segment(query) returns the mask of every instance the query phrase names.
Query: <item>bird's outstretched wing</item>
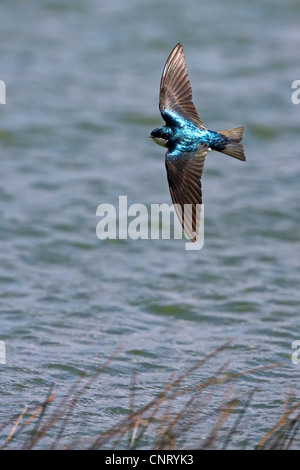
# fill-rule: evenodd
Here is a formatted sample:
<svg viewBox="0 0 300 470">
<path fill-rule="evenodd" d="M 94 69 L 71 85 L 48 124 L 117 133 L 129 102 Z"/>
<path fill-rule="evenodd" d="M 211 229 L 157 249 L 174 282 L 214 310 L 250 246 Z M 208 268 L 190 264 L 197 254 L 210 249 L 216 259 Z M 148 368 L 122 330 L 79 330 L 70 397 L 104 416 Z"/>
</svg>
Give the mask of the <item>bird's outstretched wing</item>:
<svg viewBox="0 0 300 470">
<path fill-rule="evenodd" d="M 188 236 L 192 241 L 196 241 L 199 229 L 201 204 L 202 204 L 202 198 L 201 179 L 207 150 L 207 146 L 203 146 L 194 152 L 188 152 L 178 156 L 167 153 L 165 162 L 166 166 L 167 174 L 171 197 L 175 207 L 176 212 L 184 230 Z"/>
<path fill-rule="evenodd" d="M 162 75 L 160 87 L 160 95 L 159 106 L 162 117 L 166 120 L 168 110 L 173 111 L 177 113 L 201 129 L 205 128 L 192 101 L 192 91 L 189 79 L 182 45 L 178 43 L 171 52 L 166 62 Z"/>
</svg>

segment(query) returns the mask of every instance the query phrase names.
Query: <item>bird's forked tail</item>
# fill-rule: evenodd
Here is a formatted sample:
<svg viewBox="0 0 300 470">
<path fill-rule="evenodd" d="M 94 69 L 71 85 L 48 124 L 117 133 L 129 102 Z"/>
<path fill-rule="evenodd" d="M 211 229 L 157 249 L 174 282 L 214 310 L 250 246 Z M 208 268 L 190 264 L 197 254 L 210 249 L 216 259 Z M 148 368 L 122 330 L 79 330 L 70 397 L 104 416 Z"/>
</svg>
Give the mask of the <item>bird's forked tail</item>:
<svg viewBox="0 0 300 470">
<path fill-rule="evenodd" d="M 225 136 L 229 141 L 221 152 L 231 156 L 239 160 L 243 161 L 247 160 L 244 154 L 243 144 L 242 146 L 241 142 L 243 135 L 244 127 L 239 127 L 235 128 L 223 131 L 219 131 L 219 133 Z"/>
</svg>

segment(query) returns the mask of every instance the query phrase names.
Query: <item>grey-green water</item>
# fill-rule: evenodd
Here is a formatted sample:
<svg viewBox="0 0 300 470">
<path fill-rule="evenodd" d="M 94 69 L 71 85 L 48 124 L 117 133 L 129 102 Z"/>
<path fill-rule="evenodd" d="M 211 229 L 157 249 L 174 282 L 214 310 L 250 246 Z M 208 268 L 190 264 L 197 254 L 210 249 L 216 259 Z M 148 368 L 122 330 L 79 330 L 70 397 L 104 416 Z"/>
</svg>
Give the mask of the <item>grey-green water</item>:
<svg viewBox="0 0 300 470">
<path fill-rule="evenodd" d="M 0 423 L 22 410 L 25 404 L 33 405 L 42 400 L 54 379 L 58 395 L 65 393 L 83 369 L 90 374 L 121 345 L 121 350 L 99 385 L 92 388 L 78 406 L 64 444 L 75 438 L 90 436 L 112 424 L 128 410 L 131 371 L 136 370 L 139 401 L 143 403 L 164 387 L 172 371 L 181 372 L 228 339 L 234 343 L 199 371 L 195 380 L 200 382 L 227 360 L 234 372 L 276 361 L 283 361 L 282 367 L 242 379 L 236 385 L 237 396 L 259 386 L 241 434 L 234 439 L 237 447 L 241 441 L 251 447 L 278 419 L 287 389 L 292 389 L 299 398 L 300 365 L 291 363 L 292 342 L 300 338 L 299 315 L 299 129 L 300 105 L 291 104 L 292 82 L 300 78 L 299 61 L 300 30 L 299 25 L 300 6 L 298 1 L 172 1 L 152 0 L 11 2 L 1 1 L 1 58 L 0 79 L 6 82 L 8 102 L 0 107 L 1 184 L 0 340 L 6 343 L 7 363 L 1 366 L 1 396 Z M 184 46 L 195 103 L 206 126 L 216 130 L 245 125 L 246 165 L 215 152 L 208 155 L 203 180 L 205 211 L 205 245 L 201 251 L 184 251 L 184 240 L 145 240 L 100 241 L 96 236 L 96 207 L 103 203 L 117 204 L 119 195 L 128 195 L 128 203 L 171 203 L 164 166 L 164 151 L 148 139 L 149 132 L 161 123 L 158 107 L 158 89 L 162 67 L 173 46 L 180 41 Z M 200 424 L 188 441 L 195 446 L 207 434 Z"/>
</svg>

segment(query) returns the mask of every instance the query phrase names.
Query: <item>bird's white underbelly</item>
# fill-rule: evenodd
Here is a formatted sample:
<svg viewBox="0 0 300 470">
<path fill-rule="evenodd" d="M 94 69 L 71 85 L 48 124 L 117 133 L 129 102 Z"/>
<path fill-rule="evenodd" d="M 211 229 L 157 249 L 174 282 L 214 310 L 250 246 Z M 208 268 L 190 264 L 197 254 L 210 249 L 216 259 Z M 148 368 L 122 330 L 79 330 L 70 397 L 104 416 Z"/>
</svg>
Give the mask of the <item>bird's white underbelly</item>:
<svg viewBox="0 0 300 470">
<path fill-rule="evenodd" d="M 153 139 L 155 142 L 156 143 L 161 146 L 163 147 L 167 147 L 166 144 L 167 142 L 168 141 L 160 137 L 153 137 Z"/>
</svg>

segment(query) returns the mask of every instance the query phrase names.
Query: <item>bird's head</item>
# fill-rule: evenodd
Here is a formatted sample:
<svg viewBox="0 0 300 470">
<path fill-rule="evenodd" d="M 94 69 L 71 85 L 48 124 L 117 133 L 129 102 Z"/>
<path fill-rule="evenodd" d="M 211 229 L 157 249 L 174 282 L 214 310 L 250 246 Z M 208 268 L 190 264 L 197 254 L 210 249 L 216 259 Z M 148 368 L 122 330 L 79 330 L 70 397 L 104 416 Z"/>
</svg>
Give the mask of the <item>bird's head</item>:
<svg viewBox="0 0 300 470">
<path fill-rule="evenodd" d="M 165 126 L 163 127 L 157 128 L 153 130 L 149 136 L 151 138 L 159 145 L 164 146 L 162 147 L 167 147 L 168 140 L 170 137 L 171 129 Z"/>
</svg>

